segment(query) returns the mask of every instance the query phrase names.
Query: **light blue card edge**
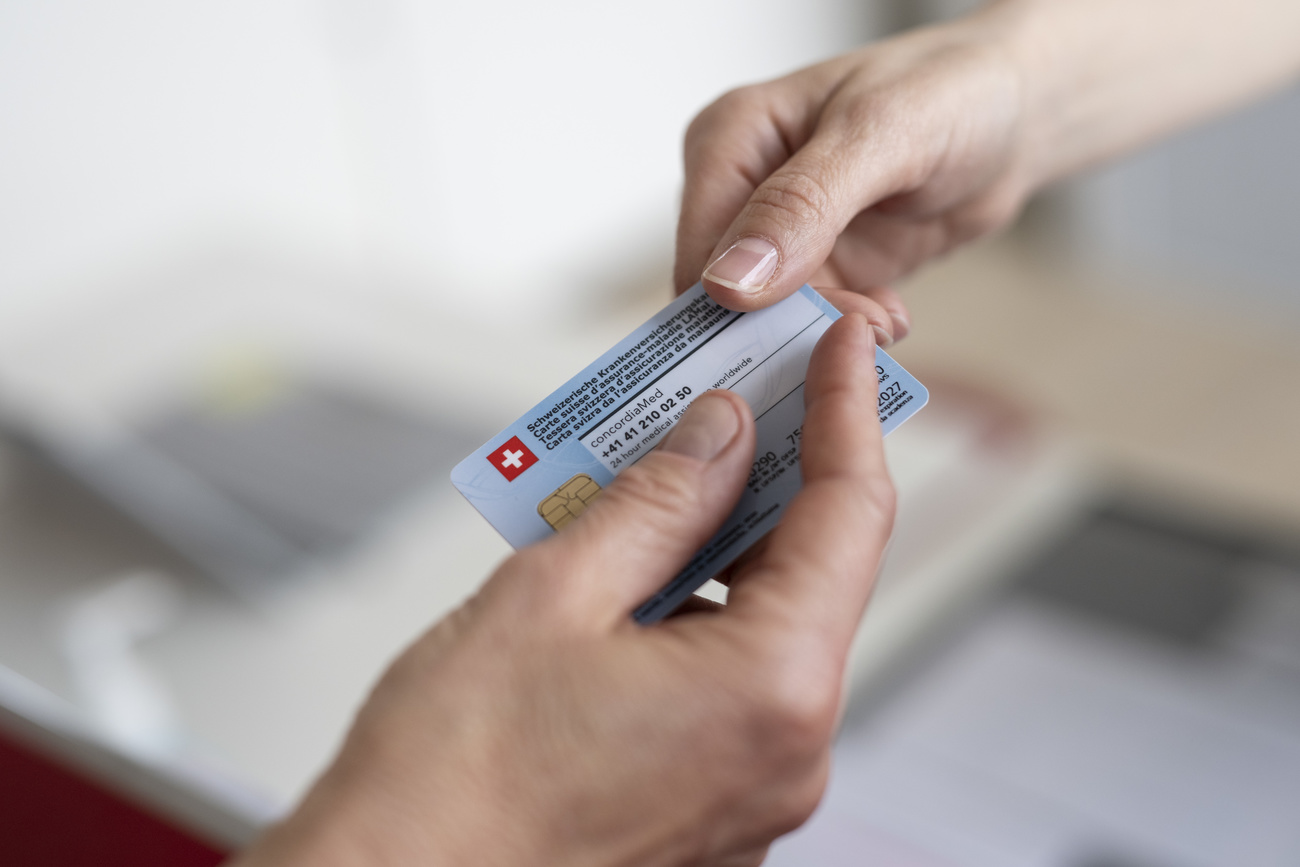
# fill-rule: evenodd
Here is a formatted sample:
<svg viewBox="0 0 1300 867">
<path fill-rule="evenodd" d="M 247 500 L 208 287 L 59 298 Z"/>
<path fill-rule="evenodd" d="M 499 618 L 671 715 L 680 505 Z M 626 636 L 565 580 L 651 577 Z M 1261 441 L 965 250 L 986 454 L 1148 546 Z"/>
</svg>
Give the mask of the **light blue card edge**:
<svg viewBox="0 0 1300 867">
<path fill-rule="evenodd" d="M 466 472 L 474 472 L 476 461 L 484 459 L 493 449 L 493 444 L 517 427 L 519 423 L 530 415 L 545 408 L 555 395 L 565 391 L 576 381 L 580 381 L 592 370 L 598 369 L 606 358 L 615 355 L 623 345 L 632 342 L 641 331 L 688 301 L 684 300 L 702 290 L 702 283 L 697 283 L 639 325 L 595 359 L 508 425 L 486 440 L 484 444 L 455 465 L 449 475 L 449 479 L 458 492 L 512 547 L 507 533 L 490 517 L 479 509 L 471 495 L 456 479 Z M 909 389 L 916 393 L 919 404 L 900 419 L 892 423 L 888 421 L 882 425 L 882 436 L 887 436 L 926 406 L 930 397 L 928 389 L 906 370 L 883 349 L 877 348 L 877 363 L 889 370 L 894 377 L 902 373 L 910 382 Z M 798 291 L 834 322 L 844 315 L 809 284 L 805 284 Z M 607 483 L 613 477 L 606 470 L 601 484 Z"/>
</svg>

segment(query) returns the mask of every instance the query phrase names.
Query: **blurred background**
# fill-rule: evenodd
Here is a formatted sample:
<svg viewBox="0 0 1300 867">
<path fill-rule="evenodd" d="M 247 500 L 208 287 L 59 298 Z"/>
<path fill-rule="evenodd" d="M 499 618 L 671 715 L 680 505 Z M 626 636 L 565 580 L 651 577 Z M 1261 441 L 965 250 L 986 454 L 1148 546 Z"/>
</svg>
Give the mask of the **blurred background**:
<svg viewBox="0 0 1300 867">
<path fill-rule="evenodd" d="M 106 6 L 58 1 L 0 5 L 0 818 L 0 846 L 72 847 L 62 863 L 213 863 L 294 802 L 328 760 L 372 681 L 399 649 L 470 592 L 509 549 L 446 481 L 450 466 L 667 301 L 684 127 L 722 90 L 783 73 L 899 29 L 959 13 L 971 3 L 814 1 L 441 4 L 304 0 L 192 7 L 138 0 Z M 894 355 L 932 389 L 932 404 L 887 442 L 901 501 L 898 530 L 855 652 L 853 692 L 829 799 L 810 825 L 774 849 L 772 864 L 1077 867 L 1238 867 L 1300 864 L 1300 558 L 1300 205 L 1300 94 L 1296 90 L 1042 194 L 1013 231 L 928 267 L 905 286 L 916 329 Z"/>
</svg>

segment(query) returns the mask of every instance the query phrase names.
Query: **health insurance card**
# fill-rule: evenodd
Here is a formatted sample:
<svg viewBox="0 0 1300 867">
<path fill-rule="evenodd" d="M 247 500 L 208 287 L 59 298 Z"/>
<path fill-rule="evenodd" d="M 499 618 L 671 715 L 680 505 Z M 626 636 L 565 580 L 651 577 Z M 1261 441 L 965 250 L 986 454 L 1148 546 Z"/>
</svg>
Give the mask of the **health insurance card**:
<svg viewBox="0 0 1300 867">
<path fill-rule="evenodd" d="M 710 389 L 727 388 L 743 396 L 755 413 L 758 445 L 748 482 L 737 506 L 716 534 L 672 581 L 635 611 L 637 621 L 648 624 L 663 618 L 777 524 L 784 508 L 800 487 L 799 437 L 804 415 L 803 385 L 814 344 L 840 313 L 809 286 L 763 311 L 740 313 L 719 306 L 698 283 L 454 468 L 451 478 L 458 490 L 516 548 L 542 540 L 576 518 L 621 471 L 649 453 L 696 397 Z M 929 392 L 881 349 L 876 349 L 879 418 L 886 435 L 925 405 Z"/>
</svg>

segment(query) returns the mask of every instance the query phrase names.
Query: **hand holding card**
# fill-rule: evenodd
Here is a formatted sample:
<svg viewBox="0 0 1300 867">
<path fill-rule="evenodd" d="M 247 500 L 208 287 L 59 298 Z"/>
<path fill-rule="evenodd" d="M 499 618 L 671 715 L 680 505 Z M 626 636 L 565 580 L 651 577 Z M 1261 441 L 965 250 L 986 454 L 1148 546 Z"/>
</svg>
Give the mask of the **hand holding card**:
<svg viewBox="0 0 1300 867">
<path fill-rule="evenodd" d="M 451 480 L 467 499 L 517 548 L 543 540 L 579 517 L 617 475 L 646 456 L 669 432 L 695 399 L 712 389 L 727 389 L 748 402 L 756 422 L 757 442 L 747 482 L 730 516 L 676 577 L 635 611 L 636 620 L 647 624 L 663 618 L 775 526 L 800 486 L 799 462 L 804 411 L 804 383 L 814 346 L 840 313 L 809 286 L 767 309 L 743 314 L 719 306 L 697 284 L 455 468 Z M 886 435 L 926 404 L 928 391 L 883 351 L 876 349 L 878 420 Z"/>
<path fill-rule="evenodd" d="M 628 614 L 687 562 L 725 517 L 747 484 L 757 432 L 750 410 L 737 394 L 718 390 L 699 401 L 664 443 L 614 479 L 580 520 L 509 558 L 471 600 L 415 643 L 391 668 L 360 713 L 342 752 L 295 813 L 250 851 L 239 867 L 372 864 L 579 865 L 640 864 L 759 864 L 770 841 L 805 821 L 825 789 L 831 739 L 842 702 L 845 660 L 891 526 L 894 503 L 873 402 L 879 389 L 867 319 L 852 314 L 829 329 L 809 365 L 803 440 L 805 482 L 761 553 L 734 570 L 726 609 L 671 618 L 651 629 L 637 628 Z"/>
</svg>

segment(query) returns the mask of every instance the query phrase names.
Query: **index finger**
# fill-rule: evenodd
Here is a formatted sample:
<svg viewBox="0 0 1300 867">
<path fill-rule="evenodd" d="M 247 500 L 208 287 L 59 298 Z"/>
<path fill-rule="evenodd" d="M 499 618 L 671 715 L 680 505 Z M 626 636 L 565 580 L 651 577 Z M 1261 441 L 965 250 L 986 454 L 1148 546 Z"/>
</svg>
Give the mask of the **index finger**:
<svg viewBox="0 0 1300 867">
<path fill-rule="evenodd" d="M 878 390 L 872 333 L 867 319 L 859 314 L 847 314 L 829 328 L 813 353 L 805 386 L 806 414 L 803 428 L 801 466 L 804 484 L 771 536 L 766 550 L 734 578 L 727 608 L 731 616 L 799 623 L 801 636 L 814 635 L 829 650 L 845 654 L 871 593 L 878 564 L 892 531 L 895 497 L 884 458 L 881 429 L 876 412 Z"/>
<path fill-rule="evenodd" d="M 708 259 L 718 242 L 762 181 L 789 158 L 786 137 L 773 121 L 769 104 L 770 94 L 766 86 L 754 86 L 730 91 L 702 111 L 691 124 L 686 134 L 683 152 L 685 179 L 677 232 L 674 277 L 676 291 L 680 294 L 698 282 Z"/>
</svg>

